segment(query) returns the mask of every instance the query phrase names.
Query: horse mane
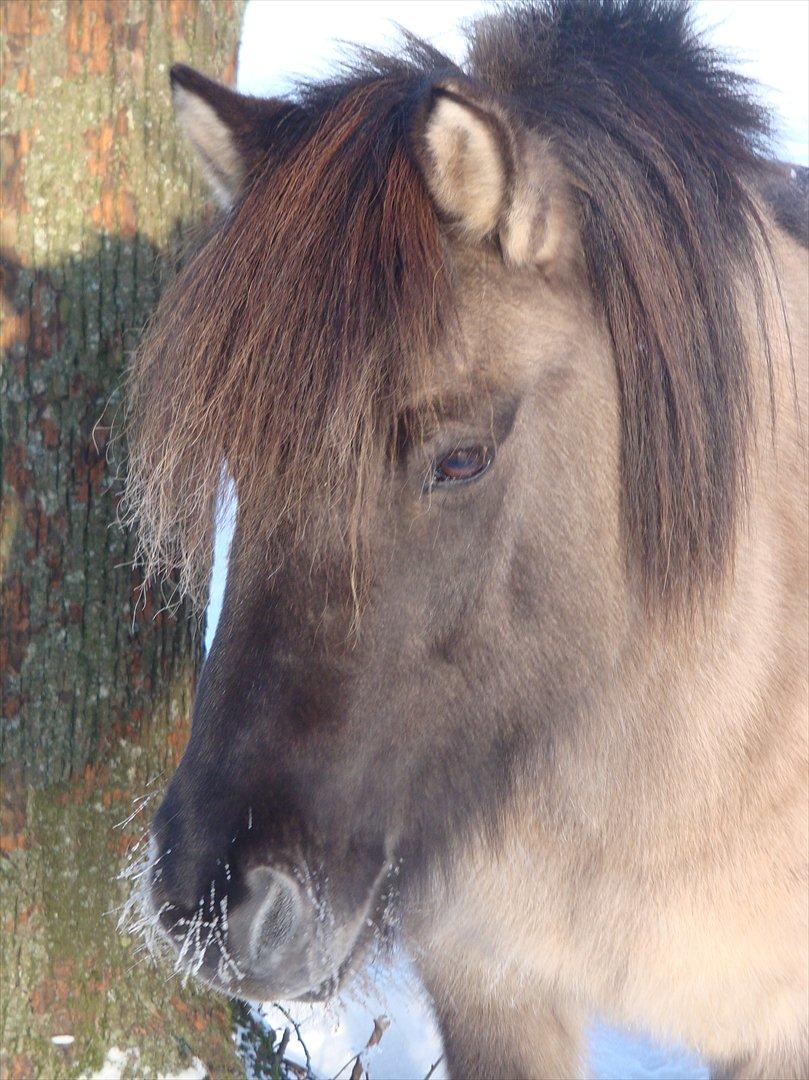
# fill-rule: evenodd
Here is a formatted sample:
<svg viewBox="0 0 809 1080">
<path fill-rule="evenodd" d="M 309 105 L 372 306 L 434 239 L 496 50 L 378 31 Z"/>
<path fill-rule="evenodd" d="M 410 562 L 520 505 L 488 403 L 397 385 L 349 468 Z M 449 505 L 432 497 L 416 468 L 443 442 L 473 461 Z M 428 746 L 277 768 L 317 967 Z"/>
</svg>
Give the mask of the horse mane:
<svg viewBox="0 0 809 1080">
<path fill-rule="evenodd" d="M 593 295 L 602 308 L 612 340 L 621 396 L 623 498 L 628 539 L 642 572 L 648 603 L 694 601 L 726 578 L 745 497 L 748 453 L 754 418 L 754 376 L 750 346 L 739 305 L 739 282 L 748 284 L 769 361 L 765 324 L 767 243 L 754 191 L 769 130 L 767 113 L 754 101 L 748 81 L 732 72 L 692 29 L 689 4 L 680 0 L 553 0 L 518 7 L 503 19 L 483 19 L 474 30 L 469 64 L 475 78 L 515 102 L 527 122 L 548 132 L 571 179 L 579 205 L 583 247 Z"/>
<path fill-rule="evenodd" d="M 285 540 L 295 543 L 306 529 L 321 550 L 358 552 L 364 510 L 375 489 L 376 465 L 388 444 L 392 418 L 403 416 L 420 396 L 429 357 L 441 334 L 449 287 L 439 227 L 423 180 L 408 151 L 407 127 L 430 49 L 413 42 L 409 59 L 370 58 L 342 81 L 301 87 L 300 104 L 281 133 L 282 149 L 267 160 L 236 207 L 168 289 L 141 344 L 130 381 L 130 464 L 127 500 L 138 520 L 147 574 L 178 574 L 180 591 L 204 602 L 210 568 L 214 512 L 224 464 L 238 496 L 240 540 L 272 562 L 281 558 Z"/>
<path fill-rule="evenodd" d="M 809 167 L 773 162 L 763 174 L 759 186 L 762 196 L 782 229 L 805 248 L 809 248 Z"/>
<path fill-rule="evenodd" d="M 408 128 L 428 80 L 454 70 L 449 60 L 410 37 L 400 58 L 365 55 L 358 67 L 333 82 L 302 88 L 297 118 L 228 218 L 167 292 L 140 349 L 132 379 L 130 503 L 140 517 L 147 567 L 180 571 L 182 589 L 202 596 L 208 576 L 214 503 L 224 461 L 239 493 L 240 532 L 267 546 L 267 534 L 286 522 L 299 537 L 314 503 L 339 510 L 322 531 L 322 544 L 360 545 L 362 512 L 392 429 L 427 380 L 429 357 L 447 327 L 452 294 L 439 225 L 409 147 Z M 517 112 L 525 123 L 547 135 L 573 186 L 590 284 L 612 339 L 621 397 L 623 497 L 627 537 L 651 606 L 695 599 L 726 578 L 745 501 L 748 453 L 754 423 L 755 371 L 740 307 L 739 281 L 746 282 L 761 329 L 766 310 L 766 233 L 754 191 L 769 125 L 746 80 L 732 73 L 691 29 L 688 3 L 677 0 L 541 0 L 484 17 L 471 27 L 464 74 Z"/>
</svg>

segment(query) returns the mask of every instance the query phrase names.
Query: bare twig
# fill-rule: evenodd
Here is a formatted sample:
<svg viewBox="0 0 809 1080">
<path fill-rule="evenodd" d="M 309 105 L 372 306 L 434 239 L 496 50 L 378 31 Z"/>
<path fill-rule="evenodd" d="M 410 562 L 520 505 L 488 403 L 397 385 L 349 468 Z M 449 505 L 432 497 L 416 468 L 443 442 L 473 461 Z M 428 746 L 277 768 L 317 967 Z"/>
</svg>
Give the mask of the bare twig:
<svg viewBox="0 0 809 1080">
<path fill-rule="evenodd" d="M 356 1059 L 354 1055 L 347 1060 L 333 1076 L 331 1080 L 338 1080 L 341 1075 Z"/>
<path fill-rule="evenodd" d="M 356 1080 L 361 1076 L 363 1067 L 362 1054 L 369 1049 L 377 1045 L 390 1024 L 389 1018 L 383 1015 L 375 1019 L 372 1033 L 360 1054 L 353 1055 L 337 1072 L 331 1080 L 337 1080 L 353 1061 L 353 1067 L 350 1080 Z"/>
<path fill-rule="evenodd" d="M 311 1074 L 312 1070 L 311 1059 L 308 1049 L 302 1037 L 299 1025 L 294 1018 L 285 1007 L 277 1003 L 273 1002 L 273 1007 L 280 1011 L 287 1021 L 291 1024 L 296 1036 L 296 1038 L 302 1049 L 304 1054 L 307 1074 Z"/>
<path fill-rule="evenodd" d="M 366 1045 L 365 1049 L 369 1049 L 379 1043 L 384 1033 L 390 1025 L 390 1019 L 384 1015 L 374 1019 L 374 1029 Z"/>
<path fill-rule="evenodd" d="M 282 1063 L 285 1069 L 301 1080 L 313 1080 L 312 1075 L 304 1066 L 302 1066 L 288 1058 L 284 1058 Z"/>
<path fill-rule="evenodd" d="M 437 1068 L 443 1060 L 443 1055 L 441 1055 L 432 1065 L 429 1070 L 424 1079 L 425 1080 L 429 1080 L 434 1074 Z"/>
</svg>

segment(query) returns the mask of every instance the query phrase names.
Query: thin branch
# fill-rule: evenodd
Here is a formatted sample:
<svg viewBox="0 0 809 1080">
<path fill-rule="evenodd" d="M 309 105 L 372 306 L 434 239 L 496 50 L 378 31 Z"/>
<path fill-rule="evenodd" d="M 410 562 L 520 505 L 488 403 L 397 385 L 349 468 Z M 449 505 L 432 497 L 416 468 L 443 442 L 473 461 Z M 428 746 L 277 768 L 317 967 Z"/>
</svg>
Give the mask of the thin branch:
<svg viewBox="0 0 809 1080">
<path fill-rule="evenodd" d="M 443 1055 L 441 1055 L 432 1065 L 429 1070 L 424 1079 L 425 1080 L 431 1080 L 431 1078 L 434 1074 L 436 1069 L 443 1060 Z"/>
<path fill-rule="evenodd" d="M 311 1059 L 307 1046 L 302 1037 L 299 1025 L 289 1011 L 280 1004 L 273 1002 L 273 1007 L 282 1013 L 282 1014 L 291 1025 L 295 1032 L 296 1038 L 302 1049 L 304 1054 L 307 1074 L 311 1074 L 312 1070 Z"/>
</svg>

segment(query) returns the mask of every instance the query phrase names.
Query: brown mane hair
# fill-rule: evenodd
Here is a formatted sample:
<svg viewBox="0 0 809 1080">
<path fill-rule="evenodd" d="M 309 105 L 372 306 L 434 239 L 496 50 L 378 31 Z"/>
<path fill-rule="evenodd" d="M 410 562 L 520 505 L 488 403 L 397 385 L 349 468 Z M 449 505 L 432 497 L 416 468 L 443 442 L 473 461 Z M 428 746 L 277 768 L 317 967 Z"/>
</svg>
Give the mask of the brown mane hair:
<svg viewBox="0 0 809 1080">
<path fill-rule="evenodd" d="M 613 343 L 621 395 L 623 496 L 629 542 L 643 573 L 648 602 L 694 600 L 725 578 L 745 497 L 748 447 L 752 431 L 754 376 L 738 300 L 740 281 L 750 289 L 769 365 L 765 319 L 766 240 L 754 193 L 769 129 L 767 115 L 753 99 L 748 81 L 731 72 L 690 26 L 690 5 L 682 0 L 601 0 L 595 3 L 553 0 L 516 7 L 505 19 L 482 20 L 475 29 L 469 61 L 472 73 L 498 94 L 510 97 L 529 124 L 550 133 L 580 201 L 583 246 L 594 296 L 603 310 Z"/>
<path fill-rule="evenodd" d="M 344 511 L 332 516 L 342 540 L 357 548 L 364 496 L 391 427 L 424 379 L 427 359 L 446 325 L 449 285 L 437 219 L 408 148 L 408 124 L 425 85 L 453 67 L 444 57 L 410 39 L 405 60 L 373 59 L 344 80 L 302 91 L 300 116 L 234 211 L 168 292 L 143 343 L 133 375 L 130 504 L 139 517 L 148 568 L 180 569 L 183 588 L 202 595 L 209 568 L 213 506 L 224 461 L 237 487 L 243 533 L 261 542 L 281 520 L 303 529 L 312 501 Z M 690 29 L 688 4 L 678 0 L 545 0 L 481 19 L 472 30 L 466 74 L 551 140 L 574 189 L 592 291 L 612 338 L 621 395 L 623 496 L 630 551 L 642 574 L 649 606 L 697 598 L 726 577 L 744 504 L 755 378 L 739 305 L 739 281 L 747 282 L 761 328 L 765 323 L 766 242 L 754 192 L 768 121 L 747 88 Z"/>
<path fill-rule="evenodd" d="M 407 123 L 423 77 L 413 63 L 390 61 L 337 84 L 304 87 L 301 107 L 284 132 L 284 152 L 269 159 L 235 208 L 167 292 L 141 346 L 132 375 L 129 504 L 139 516 L 142 549 L 149 572 L 178 572 L 181 590 L 204 600 L 211 559 L 213 514 L 224 463 L 237 491 L 242 535 L 271 560 L 281 557 L 271 541 L 283 522 L 299 537 L 315 504 L 320 515 L 312 531 L 321 549 L 359 547 L 363 508 L 392 424 L 418 394 L 428 356 L 438 339 L 446 303 L 447 279 L 438 225 L 425 185 L 407 149 Z"/>
</svg>

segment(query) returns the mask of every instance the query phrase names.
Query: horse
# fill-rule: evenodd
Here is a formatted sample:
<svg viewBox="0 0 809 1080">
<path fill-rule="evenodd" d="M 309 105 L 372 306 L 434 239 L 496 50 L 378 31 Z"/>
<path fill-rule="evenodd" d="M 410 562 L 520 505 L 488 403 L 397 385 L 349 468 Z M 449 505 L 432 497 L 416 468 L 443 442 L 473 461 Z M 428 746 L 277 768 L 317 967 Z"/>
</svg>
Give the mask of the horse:
<svg viewBox="0 0 809 1080">
<path fill-rule="evenodd" d="M 138 903 L 153 937 L 179 967 L 222 991 L 251 998 L 316 1000 L 337 993 L 376 951 L 403 942 L 432 997 L 452 1077 L 572 1077 L 582 1074 L 584 1020 L 593 1014 L 695 1049 L 718 1077 L 807 1077 L 807 517 L 806 513 L 807 259 L 801 172 L 768 161 L 768 120 L 753 91 L 695 32 L 689 7 L 678 0 L 536 0 L 486 14 L 469 28 L 463 66 L 407 35 L 392 56 L 363 52 L 340 73 L 273 100 L 242 96 L 181 65 L 171 71 L 174 108 L 223 209 L 210 234 L 167 290 L 135 356 L 129 387 L 129 512 L 138 522 L 144 574 L 169 576 L 183 594 L 204 600 L 222 477 L 234 485 L 238 508 L 222 615 L 197 686 L 189 742 L 155 817 Z"/>
</svg>

